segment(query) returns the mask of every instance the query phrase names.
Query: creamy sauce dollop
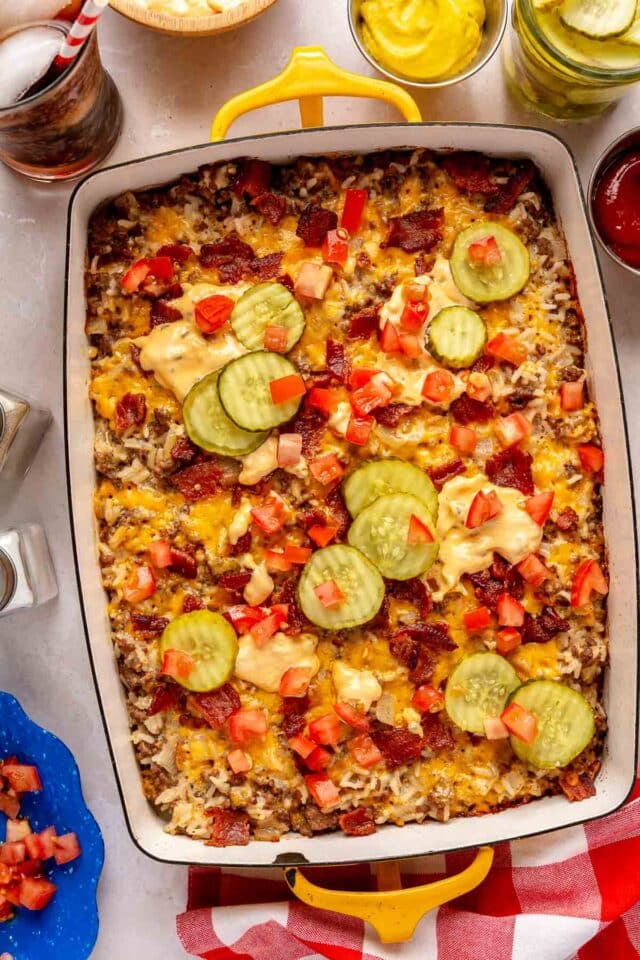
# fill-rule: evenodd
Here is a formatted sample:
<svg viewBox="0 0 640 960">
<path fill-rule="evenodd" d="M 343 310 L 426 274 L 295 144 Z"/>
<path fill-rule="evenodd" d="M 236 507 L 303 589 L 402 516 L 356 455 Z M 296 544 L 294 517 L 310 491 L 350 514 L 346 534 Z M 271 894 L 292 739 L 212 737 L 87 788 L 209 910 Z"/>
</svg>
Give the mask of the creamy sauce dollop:
<svg viewBox="0 0 640 960">
<path fill-rule="evenodd" d="M 382 687 L 372 671 L 353 668 L 339 660 L 332 665 L 332 678 L 339 701 L 347 701 L 363 705 L 364 711 L 368 711 L 372 703 L 378 700 L 382 694 Z"/>
<path fill-rule="evenodd" d="M 295 638 L 278 631 L 263 647 L 257 647 L 249 633 L 240 637 L 238 643 L 239 647 L 235 667 L 235 674 L 238 678 L 253 684 L 261 690 L 274 693 L 278 691 L 280 681 L 284 673 L 291 667 L 301 667 L 309 669 L 313 677 L 320 669 L 320 661 L 315 653 L 317 639 L 311 635 L 304 633 Z"/>
</svg>

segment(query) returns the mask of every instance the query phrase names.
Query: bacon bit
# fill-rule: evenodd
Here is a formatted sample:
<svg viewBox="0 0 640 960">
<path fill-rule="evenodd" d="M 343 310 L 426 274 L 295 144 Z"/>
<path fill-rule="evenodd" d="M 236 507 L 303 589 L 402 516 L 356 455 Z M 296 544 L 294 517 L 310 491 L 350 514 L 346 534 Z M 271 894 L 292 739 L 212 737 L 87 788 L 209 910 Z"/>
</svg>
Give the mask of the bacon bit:
<svg viewBox="0 0 640 960">
<path fill-rule="evenodd" d="M 171 482 L 180 492 L 188 502 L 196 502 L 206 497 L 211 496 L 218 492 L 222 475 L 222 469 L 213 461 L 204 461 L 187 467 L 175 473 L 171 478 Z"/>
<path fill-rule="evenodd" d="M 132 613 L 130 617 L 133 630 L 142 636 L 146 639 L 156 638 L 160 636 L 169 623 L 169 618 Z"/>
<path fill-rule="evenodd" d="M 292 293 L 294 292 L 294 283 L 290 275 L 285 273 L 280 275 L 276 277 L 276 281 L 286 288 Z"/>
<path fill-rule="evenodd" d="M 450 406 L 450 412 L 456 421 L 462 425 L 466 425 L 476 422 L 482 423 L 491 420 L 495 415 L 495 408 L 492 402 L 488 401 L 484 402 L 474 399 L 465 393 L 452 402 Z"/>
<path fill-rule="evenodd" d="M 570 532 L 575 530 L 579 523 L 579 515 L 570 507 L 565 507 L 558 515 L 555 521 L 557 528 L 563 532 Z"/>
<path fill-rule="evenodd" d="M 157 299 L 161 301 L 168 301 L 177 299 L 183 296 L 184 290 L 180 283 L 174 282 L 169 285 L 158 295 Z"/>
<path fill-rule="evenodd" d="M 251 246 L 240 239 L 237 234 L 232 232 L 216 243 L 203 245 L 200 252 L 200 261 L 203 267 L 212 267 L 218 270 L 219 278 L 222 283 L 236 283 L 246 277 L 255 277 L 261 280 L 267 280 L 275 277 L 279 274 L 283 253 L 277 253 L 269 254 L 261 258 L 257 257 Z"/>
<path fill-rule="evenodd" d="M 254 158 L 247 158 L 242 161 L 240 170 L 231 188 L 236 195 L 241 196 L 247 194 L 252 197 L 258 197 L 266 192 L 270 185 L 272 168 L 270 162 Z"/>
<path fill-rule="evenodd" d="M 474 588 L 474 592 L 477 600 L 495 612 L 498 600 L 502 593 L 507 592 L 518 599 L 522 597 L 524 591 L 523 580 L 515 568 L 509 565 L 496 555 L 494 555 L 494 561 L 491 567 L 481 572 L 469 575 L 470 580 Z"/>
<path fill-rule="evenodd" d="M 302 436 L 302 453 L 307 459 L 316 452 L 326 428 L 326 420 L 321 412 L 305 404 L 301 407 L 296 416 L 287 426 L 287 432 L 297 433 Z"/>
<path fill-rule="evenodd" d="M 546 605 L 538 616 L 526 614 L 522 637 L 522 643 L 546 643 L 560 633 L 566 631 L 569 627 L 569 622 L 558 615 L 552 607 Z"/>
<path fill-rule="evenodd" d="M 438 490 L 441 490 L 444 484 L 449 480 L 467 471 L 465 465 L 460 459 L 456 459 L 437 467 L 429 468 L 428 473 L 432 481 Z"/>
<path fill-rule="evenodd" d="M 228 810 L 216 809 L 206 810 L 212 820 L 212 832 L 210 840 L 206 841 L 207 846 L 221 847 L 242 845 L 248 845 L 250 838 L 250 820 L 246 813 Z"/>
<path fill-rule="evenodd" d="M 417 210 L 403 216 L 391 218 L 389 222 L 389 231 L 387 237 L 381 245 L 382 248 L 395 247 L 410 253 L 422 251 L 428 252 L 443 238 L 442 228 L 444 224 L 444 212 L 443 208 L 426 210 Z"/>
<path fill-rule="evenodd" d="M 183 613 L 187 613 L 204 609 L 204 603 L 200 597 L 192 593 L 188 593 L 183 597 L 182 610 Z"/>
<path fill-rule="evenodd" d="M 156 256 L 161 257 L 167 257 L 179 263 L 185 263 L 194 253 L 191 247 L 185 244 L 179 244 L 162 245 L 158 250 Z"/>
<path fill-rule="evenodd" d="M 329 512 L 332 525 L 337 527 L 337 532 L 336 537 L 339 539 L 345 535 L 351 523 L 351 518 L 346 506 L 340 490 L 336 488 L 325 496 L 324 502 Z"/>
<path fill-rule="evenodd" d="M 226 683 L 214 692 L 192 694 L 189 698 L 189 703 L 200 716 L 214 729 L 220 729 L 231 715 L 241 708 L 240 698 L 235 688 L 230 683 Z"/>
<path fill-rule="evenodd" d="M 494 484 L 504 487 L 512 487 L 517 489 L 526 496 L 531 496 L 534 492 L 534 485 L 531 470 L 532 456 L 516 447 L 511 447 L 493 456 L 486 461 L 485 467 L 487 475 Z"/>
<path fill-rule="evenodd" d="M 154 328 L 160 325 L 178 321 L 182 319 L 182 315 L 181 311 L 162 300 L 156 300 L 152 302 L 150 313 L 151 327 Z"/>
<path fill-rule="evenodd" d="M 529 160 L 525 160 L 520 163 L 520 168 L 513 174 L 505 184 L 500 184 L 496 193 L 486 201 L 484 209 L 488 212 L 507 214 L 512 210 L 521 194 L 525 192 L 535 177 L 537 172 L 535 165 Z"/>
<path fill-rule="evenodd" d="M 421 719 L 421 725 L 423 730 L 424 742 L 428 748 L 435 752 L 443 750 L 452 750 L 455 746 L 455 738 L 451 729 L 446 725 L 441 716 L 436 713 L 425 713 Z"/>
<path fill-rule="evenodd" d="M 373 732 L 370 737 L 382 754 L 388 769 L 393 769 L 404 764 L 411 763 L 418 759 L 423 749 L 423 738 L 411 732 L 405 728 L 388 728 Z"/>
<path fill-rule="evenodd" d="M 287 201 L 285 196 L 271 192 L 265 192 L 255 197 L 250 202 L 253 207 L 273 225 L 278 225 L 285 214 L 287 209 Z"/>
<path fill-rule="evenodd" d="M 432 601 L 425 585 L 420 578 L 416 577 L 403 581 L 387 581 L 386 586 L 387 594 L 397 600 L 401 600 L 411 604 L 417 608 L 422 618 L 426 618 L 431 611 L 432 607 Z"/>
<path fill-rule="evenodd" d="M 118 402 L 115 409 L 114 418 L 114 423 L 115 427 L 119 432 L 123 432 L 135 425 L 139 426 L 144 423 L 146 416 L 146 400 L 143 394 L 126 393 Z"/>
<path fill-rule="evenodd" d="M 197 577 L 197 561 L 191 552 L 186 550 L 182 550 L 170 547 L 170 560 L 169 569 L 173 572 L 181 575 L 190 579 Z"/>
<path fill-rule="evenodd" d="M 283 719 L 281 725 L 286 738 L 290 739 L 301 734 L 306 724 L 305 715 L 310 706 L 308 694 L 301 697 L 285 697 L 282 701 L 281 711 L 283 715 Z"/>
<path fill-rule="evenodd" d="M 371 413 L 378 423 L 387 428 L 395 428 L 405 416 L 416 412 L 417 407 L 401 403 L 396 403 L 388 406 L 375 408 Z"/>
<path fill-rule="evenodd" d="M 390 650 L 393 656 L 406 666 L 411 672 L 411 678 L 415 684 L 430 683 L 435 663 L 434 650 L 454 650 L 457 646 L 450 638 L 447 624 L 443 622 L 408 625 L 390 639 Z"/>
<path fill-rule="evenodd" d="M 275 252 L 255 259 L 250 265 L 250 275 L 261 281 L 266 281 L 275 278 L 279 273 L 283 256 L 282 252 Z"/>
<path fill-rule="evenodd" d="M 318 204 L 309 203 L 303 209 L 299 219 L 296 231 L 296 235 L 301 238 L 307 247 L 321 247 L 329 230 L 335 230 L 338 225 L 338 218 L 335 212 L 324 208 Z"/>
<path fill-rule="evenodd" d="M 564 794 L 570 802 L 579 802 L 595 795 L 596 791 L 593 778 L 590 774 L 585 772 L 581 773 L 572 770 L 570 771 L 564 771 L 559 778 L 559 784 Z"/>
<path fill-rule="evenodd" d="M 485 353 L 480 356 L 474 363 L 471 368 L 472 372 L 485 373 L 494 368 L 494 359 L 489 355 Z"/>
<path fill-rule="evenodd" d="M 152 701 L 147 711 L 147 716 L 151 717 L 161 712 L 174 709 L 178 709 L 183 699 L 183 695 L 179 687 L 175 684 L 164 683 L 157 686 L 154 691 Z"/>
<path fill-rule="evenodd" d="M 376 825 L 369 811 L 365 807 L 360 806 L 339 816 L 338 820 L 340 827 L 347 836 L 365 836 L 370 835 L 376 832 Z"/>
<path fill-rule="evenodd" d="M 235 260 L 251 262 L 256 256 L 253 248 L 239 237 L 237 233 L 231 232 L 221 240 L 214 243 L 202 245 L 200 252 L 200 262 L 203 267 L 208 268 L 212 267 L 217 268 L 230 265 Z"/>
<path fill-rule="evenodd" d="M 351 315 L 348 320 L 347 337 L 351 339 L 357 339 L 366 340 L 378 332 L 379 324 L 379 318 L 380 304 L 368 306 Z"/>
<path fill-rule="evenodd" d="M 237 573 L 222 573 L 218 576 L 217 585 L 220 588 L 234 594 L 241 594 L 251 579 L 251 571 L 242 571 Z"/>
<path fill-rule="evenodd" d="M 171 450 L 171 456 L 173 460 L 184 463 L 190 463 L 196 456 L 198 452 L 196 448 L 187 437 L 178 437 L 174 443 Z"/>
<path fill-rule="evenodd" d="M 343 344 L 328 338 L 326 346 L 326 365 L 327 369 L 335 380 L 340 383 L 346 385 L 349 379 L 351 372 L 351 364 L 346 354 L 345 348 Z"/>
<path fill-rule="evenodd" d="M 460 191 L 468 194 L 479 193 L 488 196 L 495 195 L 500 189 L 493 176 L 489 159 L 483 154 L 472 152 L 457 152 L 445 157 L 442 162 L 442 167 Z"/>
</svg>

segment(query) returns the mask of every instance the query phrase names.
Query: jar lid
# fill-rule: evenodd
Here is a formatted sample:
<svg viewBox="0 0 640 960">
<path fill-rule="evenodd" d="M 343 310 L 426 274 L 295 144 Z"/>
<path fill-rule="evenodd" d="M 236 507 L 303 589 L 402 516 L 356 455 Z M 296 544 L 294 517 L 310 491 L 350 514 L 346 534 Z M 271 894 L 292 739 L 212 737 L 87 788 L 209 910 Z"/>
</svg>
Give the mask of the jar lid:
<svg viewBox="0 0 640 960">
<path fill-rule="evenodd" d="M 16 587 L 16 571 L 10 556 L 0 549 L 0 611 L 8 605 L 12 598 Z"/>
</svg>

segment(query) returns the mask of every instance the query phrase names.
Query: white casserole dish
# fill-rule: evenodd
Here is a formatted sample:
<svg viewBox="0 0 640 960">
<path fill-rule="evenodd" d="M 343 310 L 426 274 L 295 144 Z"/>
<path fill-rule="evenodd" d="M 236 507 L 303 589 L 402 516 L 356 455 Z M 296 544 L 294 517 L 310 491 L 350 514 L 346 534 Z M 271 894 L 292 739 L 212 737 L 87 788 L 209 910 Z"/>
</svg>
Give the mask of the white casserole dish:
<svg viewBox="0 0 640 960">
<path fill-rule="evenodd" d="M 401 124 L 327 128 L 232 140 L 180 150 L 115 166 L 90 175 L 75 190 L 69 207 L 66 309 L 66 435 L 69 490 L 77 573 L 87 639 L 100 705 L 131 838 L 145 854 L 166 862 L 223 865 L 321 864 L 408 857 L 503 841 L 566 827 L 611 813 L 623 803 L 632 788 L 637 764 L 638 694 L 637 600 L 635 520 L 625 417 L 616 356 L 607 309 L 575 164 L 569 149 L 555 136 L 542 130 L 477 124 Z M 307 838 L 292 836 L 275 844 L 252 842 L 246 847 L 211 848 L 185 837 L 165 834 L 162 820 L 145 799 L 129 733 L 127 708 L 115 663 L 98 561 L 92 501 L 95 479 L 92 446 L 95 426 L 87 390 L 90 366 L 85 333 L 84 265 L 89 216 L 100 203 L 124 191 L 165 183 L 203 164 L 250 154 L 279 163 L 302 154 L 357 153 L 405 146 L 480 151 L 499 156 L 531 158 L 540 168 L 553 194 L 556 211 L 564 229 L 577 280 L 588 335 L 588 371 L 598 407 L 607 462 L 604 514 L 610 569 L 609 615 L 611 650 L 604 697 L 609 720 L 609 731 L 596 796 L 573 805 L 560 795 L 480 817 L 383 828 L 368 838 L 348 838 L 338 833 Z"/>
</svg>

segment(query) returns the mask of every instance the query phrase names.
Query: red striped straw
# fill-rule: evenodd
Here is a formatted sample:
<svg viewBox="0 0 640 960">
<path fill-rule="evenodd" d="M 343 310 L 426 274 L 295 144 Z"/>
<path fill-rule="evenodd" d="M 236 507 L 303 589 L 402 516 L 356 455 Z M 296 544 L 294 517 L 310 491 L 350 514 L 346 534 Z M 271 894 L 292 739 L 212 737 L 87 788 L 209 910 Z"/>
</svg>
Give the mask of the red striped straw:
<svg viewBox="0 0 640 960">
<path fill-rule="evenodd" d="M 79 15 L 73 23 L 54 62 L 56 67 L 60 70 L 66 69 L 77 57 L 85 42 L 92 32 L 97 22 L 109 4 L 109 0 L 86 0 Z"/>
</svg>

